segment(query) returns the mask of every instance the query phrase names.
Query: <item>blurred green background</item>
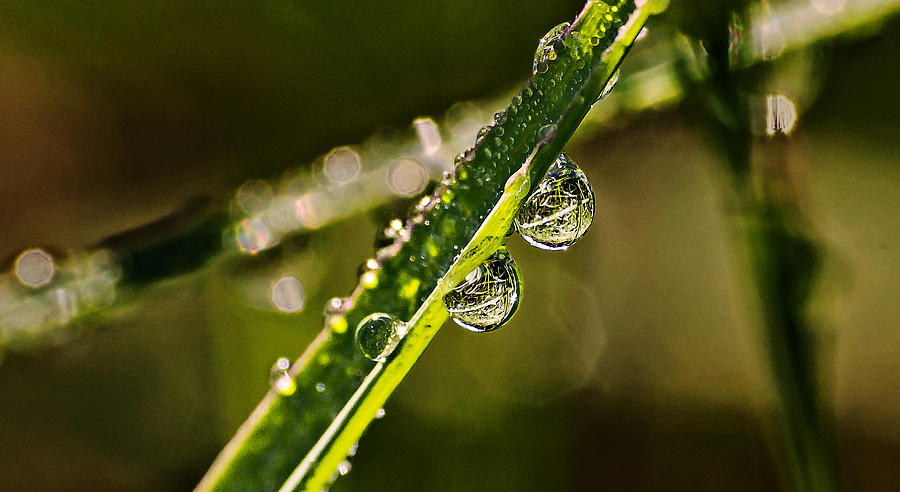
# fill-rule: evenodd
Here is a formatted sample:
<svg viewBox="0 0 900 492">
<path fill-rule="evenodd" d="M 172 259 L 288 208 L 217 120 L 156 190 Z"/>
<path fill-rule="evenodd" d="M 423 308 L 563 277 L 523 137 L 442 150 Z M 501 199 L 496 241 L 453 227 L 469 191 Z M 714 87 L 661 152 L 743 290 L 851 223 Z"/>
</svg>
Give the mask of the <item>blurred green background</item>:
<svg viewBox="0 0 900 492">
<path fill-rule="evenodd" d="M 387 418 L 374 422 L 336 490 L 776 490 L 786 474 L 774 411 L 777 405 L 752 289 L 731 230 L 724 159 L 687 104 L 630 117 L 569 145 L 568 152 L 588 174 L 597 196 L 594 226 L 568 253 L 543 253 L 512 237 L 510 246 L 525 279 L 522 308 L 507 328 L 479 336 L 448 324 L 386 406 Z M 269 1 L 178 2 L 5 0 L 0 6 L 0 251 L 6 267 L 23 248 L 40 245 L 64 256 L 179 210 L 190 198 L 203 197 L 199 218 L 227 208 L 234 189 L 247 179 L 272 177 L 291 167 L 302 166 L 334 146 L 362 141 L 381 127 L 405 128 L 416 115 L 440 115 L 455 102 L 492 95 L 526 78 L 538 37 L 580 9 L 579 1 L 320 3 Z M 217 260 L 198 271 L 126 290 L 114 309 L 77 321 L 77 332 L 58 345 L 7 355 L 0 366 L 0 490 L 190 490 L 266 390 L 268 368 L 278 356 L 297 357 L 322 326 L 319 305 L 352 289 L 358 263 L 373 254 L 369 240 L 389 216 L 383 208 L 323 228 L 259 257 Z M 900 480 L 900 313 L 900 195 L 899 142 L 900 23 L 890 19 L 867 31 L 808 48 L 816 65 L 809 82 L 819 95 L 802 115 L 785 151 L 805 187 L 806 210 L 828 253 L 810 313 L 818 328 L 846 490 L 895 490 Z M 297 315 L 280 314 L 263 303 L 270 281 L 284 271 L 295 274 L 306 285 L 306 308 Z M 145 234 L 139 240 L 148 244 L 183 232 L 177 228 Z M 681 20 L 690 5 L 670 13 Z"/>
</svg>

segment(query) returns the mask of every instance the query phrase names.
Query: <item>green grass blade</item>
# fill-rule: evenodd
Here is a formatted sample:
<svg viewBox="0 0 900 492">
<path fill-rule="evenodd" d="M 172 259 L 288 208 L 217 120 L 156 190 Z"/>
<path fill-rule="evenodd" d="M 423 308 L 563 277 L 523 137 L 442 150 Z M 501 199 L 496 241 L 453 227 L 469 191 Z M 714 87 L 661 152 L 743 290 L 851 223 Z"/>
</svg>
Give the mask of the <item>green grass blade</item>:
<svg viewBox="0 0 900 492">
<path fill-rule="evenodd" d="M 200 484 L 197 490 L 321 490 L 381 407 L 427 347 L 448 316 L 441 297 L 502 245 L 518 206 L 560 152 L 623 59 L 650 14 L 663 10 L 665 1 L 635 2 L 628 0 L 611 6 L 595 1 L 588 2 L 565 36 L 568 49 L 528 82 L 490 132 L 460 162 L 453 177 L 438 190 L 425 209 L 408 220 L 405 230 L 410 233 L 379 254 L 380 267 L 365 277 L 346 303 L 344 311 L 329 318 L 323 331 L 291 369 L 296 389 L 289 395 L 270 391 L 227 445 Z M 361 319 L 374 312 L 385 312 L 407 321 L 408 332 L 387 362 L 375 363 L 363 357 L 355 345 L 354 330 Z"/>
</svg>

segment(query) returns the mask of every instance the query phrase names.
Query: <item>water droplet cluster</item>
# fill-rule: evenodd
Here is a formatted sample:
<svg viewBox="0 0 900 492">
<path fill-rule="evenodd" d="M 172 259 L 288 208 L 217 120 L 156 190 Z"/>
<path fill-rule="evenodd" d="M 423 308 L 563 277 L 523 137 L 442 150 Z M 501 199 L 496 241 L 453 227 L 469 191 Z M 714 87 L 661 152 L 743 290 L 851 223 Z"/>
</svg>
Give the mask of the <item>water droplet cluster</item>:
<svg viewBox="0 0 900 492">
<path fill-rule="evenodd" d="M 562 152 L 548 171 L 546 176 L 531 195 L 523 202 L 514 220 L 517 231 L 525 241 L 539 248 L 547 250 L 565 250 L 583 236 L 592 223 L 594 208 L 594 197 L 590 184 L 582 170 Z"/>
<path fill-rule="evenodd" d="M 580 97 L 594 61 L 611 43 L 622 24 L 622 15 L 614 15 L 626 4 L 608 5 L 596 1 L 591 38 L 566 25 L 557 26 L 540 40 L 535 59 L 535 75 L 523 89 L 513 97 L 507 109 L 494 115 L 494 122 L 478 131 L 474 147 L 456 156 L 453 171 L 445 174 L 434 194 L 425 197 L 416 207 L 408 219 L 392 221 L 376 239 L 378 249 L 376 257 L 381 267 L 377 275 L 392 285 L 391 289 L 369 288 L 362 284 L 347 318 L 350 325 L 370 331 L 359 331 L 366 356 L 374 360 L 384 358 L 381 348 L 394 346 L 396 337 L 390 329 L 376 330 L 370 319 L 360 320 L 355 313 L 391 313 L 397 317 L 388 326 L 410 318 L 459 256 L 460 252 L 482 224 L 486 210 L 490 210 L 504 191 L 506 181 L 538 147 L 556 138 L 560 116 L 572 101 Z M 556 218 L 520 229 L 520 233 L 532 235 L 533 243 L 548 249 L 564 249 L 583 234 L 592 217 L 593 203 L 584 199 L 593 195 L 579 170 L 559 169 L 561 179 L 549 177 L 559 188 L 552 197 L 533 196 L 532 210 L 555 205 Z M 479 331 L 502 325 L 509 317 L 475 312 L 482 321 L 472 318 L 462 323 Z M 505 307 L 514 307 L 520 287 L 517 274 L 504 277 L 516 280 L 515 285 L 504 290 Z M 460 304 L 459 310 L 458 322 L 465 315 Z M 538 189 L 555 190 L 549 183 Z M 499 300 L 488 307 L 503 304 Z M 370 338 L 378 343 L 364 343 Z M 612 89 L 614 79 L 606 87 Z M 447 298 L 453 301 L 458 293 Z"/>
<path fill-rule="evenodd" d="M 492 331 L 502 326 L 512 318 L 516 311 L 521 297 L 521 277 L 517 266 L 506 249 L 502 248 L 474 270 L 455 288 L 444 296 L 443 301 L 454 322 L 472 332 L 483 332 Z"/>
</svg>

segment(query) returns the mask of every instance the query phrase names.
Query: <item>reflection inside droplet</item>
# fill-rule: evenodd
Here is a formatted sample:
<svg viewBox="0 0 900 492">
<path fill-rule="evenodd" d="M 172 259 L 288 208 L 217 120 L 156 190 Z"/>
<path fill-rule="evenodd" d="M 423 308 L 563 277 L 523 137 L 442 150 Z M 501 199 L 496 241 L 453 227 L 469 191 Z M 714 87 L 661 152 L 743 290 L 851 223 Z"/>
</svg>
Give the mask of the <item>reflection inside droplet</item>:
<svg viewBox="0 0 900 492">
<path fill-rule="evenodd" d="M 522 203 L 514 221 L 517 230 L 522 238 L 528 243 L 545 250 L 565 250 L 583 236 L 592 223 L 594 210 L 594 195 L 586 176 L 566 154 L 561 153 L 544 178 L 531 195 Z"/>
<path fill-rule="evenodd" d="M 484 263 L 468 274 L 460 284 L 444 296 L 443 301 L 454 322 L 472 332 L 485 332 L 495 330 L 509 321 L 516 312 L 521 295 L 521 281 L 519 271 L 508 251 L 504 248 L 491 255 Z"/>
<path fill-rule="evenodd" d="M 364 356 L 374 361 L 383 362 L 393 351 L 399 343 L 402 336 L 403 323 L 394 316 L 384 313 L 373 313 L 359 322 L 355 335 L 357 344 Z"/>
</svg>

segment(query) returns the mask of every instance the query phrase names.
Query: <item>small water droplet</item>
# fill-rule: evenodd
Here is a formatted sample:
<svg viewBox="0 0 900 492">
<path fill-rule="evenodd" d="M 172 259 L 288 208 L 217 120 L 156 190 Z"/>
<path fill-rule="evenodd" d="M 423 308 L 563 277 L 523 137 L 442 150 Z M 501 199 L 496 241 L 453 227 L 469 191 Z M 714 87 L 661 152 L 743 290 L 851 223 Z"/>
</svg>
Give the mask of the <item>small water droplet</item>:
<svg viewBox="0 0 900 492">
<path fill-rule="evenodd" d="M 518 268 L 507 250 L 502 248 L 466 276 L 460 284 L 444 296 L 443 302 L 455 323 L 473 332 L 485 332 L 494 330 L 505 324 L 515 314 L 521 295 L 521 280 Z"/>
<path fill-rule="evenodd" d="M 337 297 L 333 297 L 327 301 L 323 310 L 325 315 L 329 316 L 343 313 L 343 299 Z"/>
<path fill-rule="evenodd" d="M 359 322 L 356 331 L 356 338 L 357 344 L 364 356 L 374 361 L 384 361 L 394 350 L 402 337 L 400 331 L 404 324 L 394 316 L 384 313 L 373 313 Z M 410 257 L 410 261 L 414 261 L 414 257 Z"/>
<path fill-rule="evenodd" d="M 347 475 L 350 471 L 352 467 L 351 463 L 347 460 L 344 460 L 338 465 L 337 469 L 338 473 L 342 476 Z"/>
<path fill-rule="evenodd" d="M 600 42 L 600 37 L 596 35 L 595 35 L 590 38 L 590 44 L 593 46 L 598 46 Z"/>
<path fill-rule="evenodd" d="M 549 124 L 541 127 L 538 132 L 541 142 L 546 143 L 550 142 L 555 135 L 556 131 L 556 125 Z"/>
<path fill-rule="evenodd" d="M 611 77 L 607 82 L 597 99 L 599 101 L 606 97 L 614 88 L 618 81 L 619 80 L 620 70 L 617 69 Z"/>
<path fill-rule="evenodd" d="M 494 120 L 497 124 L 501 124 L 505 122 L 507 118 L 507 114 L 506 111 L 499 111 L 494 114 Z"/>
<path fill-rule="evenodd" d="M 375 415 L 375 419 L 382 419 L 386 414 L 386 412 L 384 408 L 380 408 L 376 413 Z"/>
<path fill-rule="evenodd" d="M 320 382 L 316 384 L 316 391 L 322 393 L 320 392 L 324 392 L 326 388 L 326 384 Z"/>
<path fill-rule="evenodd" d="M 296 389 L 295 383 L 291 377 L 289 370 L 291 364 L 289 359 L 283 357 L 276 360 L 270 370 L 269 379 L 271 388 L 282 395 L 289 395 L 294 393 Z"/>
<path fill-rule="evenodd" d="M 565 250 L 583 236 L 592 223 L 594 208 L 594 196 L 589 182 L 581 169 L 562 152 L 548 171 L 546 176 L 531 195 L 524 201 L 514 220 L 517 230 L 525 241 L 539 248 L 547 250 Z"/>
<path fill-rule="evenodd" d="M 481 140 L 492 130 L 493 126 L 489 125 L 486 125 L 481 128 L 478 132 L 476 136 L 476 142 Z"/>
<path fill-rule="evenodd" d="M 535 53 L 533 67 L 533 71 L 539 73 L 547 72 L 548 62 L 556 58 L 559 53 L 565 49 L 565 45 L 562 41 L 566 30 L 570 27 L 570 23 L 566 22 L 556 26 L 549 31 L 542 37 Z"/>
<path fill-rule="evenodd" d="M 565 46 L 569 49 L 573 49 L 581 43 L 582 39 L 582 34 L 578 31 L 573 30 L 568 33 L 563 40 Z"/>
<path fill-rule="evenodd" d="M 348 452 L 348 456 L 353 457 L 357 453 L 359 445 L 359 442 L 357 442 L 353 444 Z"/>
</svg>

